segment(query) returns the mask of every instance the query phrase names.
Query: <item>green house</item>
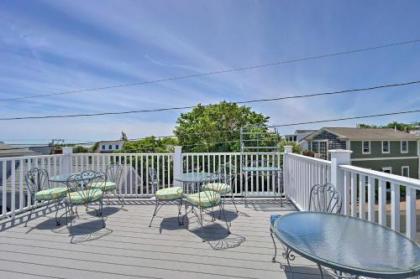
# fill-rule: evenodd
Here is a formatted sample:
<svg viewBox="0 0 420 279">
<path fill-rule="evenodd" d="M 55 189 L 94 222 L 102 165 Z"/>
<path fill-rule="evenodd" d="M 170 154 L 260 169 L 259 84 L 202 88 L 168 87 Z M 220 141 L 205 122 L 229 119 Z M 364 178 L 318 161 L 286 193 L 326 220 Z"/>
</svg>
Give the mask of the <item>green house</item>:
<svg viewBox="0 0 420 279">
<path fill-rule="evenodd" d="M 307 143 L 309 150 L 313 151 L 319 157 L 325 159 L 329 159 L 328 150 L 337 149 L 343 149 L 352 150 L 351 160 L 353 165 L 371 169 L 414 178 L 419 178 L 420 154 L 420 137 L 416 135 L 403 132 L 392 129 L 359 128 L 339 127 L 325 127 L 311 134 L 304 139 Z"/>
</svg>

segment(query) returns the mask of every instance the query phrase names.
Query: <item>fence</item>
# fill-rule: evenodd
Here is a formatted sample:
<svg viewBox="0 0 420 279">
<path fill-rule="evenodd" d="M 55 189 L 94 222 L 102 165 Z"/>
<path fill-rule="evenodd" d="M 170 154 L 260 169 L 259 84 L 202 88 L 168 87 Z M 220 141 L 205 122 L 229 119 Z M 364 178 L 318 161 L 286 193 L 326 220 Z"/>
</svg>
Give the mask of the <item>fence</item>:
<svg viewBox="0 0 420 279">
<path fill-rule="evenodd" d="M 420 188 L 420 180 L 395 175 L 354 166 L 350 166 L 350 152 L 346 150 L 337 150 L 331 152 L 331 161 L 317 159 L 295 154 L 286 153 L 284 157 L 284 171 L 285 193 L 295 204 L 300 210 L 308 210 L 309 204 L 310 189 L 314 184 L 330 182 L 341 192 L 343 203 L 342 214 L 369 220 L 389 227 L 394 230 L 405 233 L 410 238 L 416 241 L 417 224 L 416 220 L 417 216 L 416 211 L 417 192 Z"/>
<path fill-rule="evenodd" d="M 218 172 L 220 168 L 222 172 L 231 174 L 236 171 L 233 190 L 233 195 L 241 195 L 246 186 L 249 195 L 263 193 L 270 195 L 280 191 L 280 187 L 277 187 L 277 178 L 274 174 L 257 171 L 249 174 L 253 179 L 246 179 L 240 175 L 240 164 L 247 164 L 253 161 L 259 161 L 266 166 L 280 166 L 282 162 L 282 154 L 273 152 L 238 153 L 183 153 L 177 148 L 175 153 L 80 153 L 76 154 L 68 153 L 61 155 L 35 156 L 4 158 L 0 158 L 0 217 L 13 216 L 18 213 L 27 210 L 34 205 L 26 188 L 25 175 L 27 171 L 33 167 L 45 168 L 51 176 L 66 173 L 80 172 L 86 170 L 105 171 L 108 164 L 118 164 L 124 166 L 124 172 L 117 191 L 126 197 L 134 197 L 141 198 L 154 195 L 150 186 L 148 173 L 150 169 L 156 169 L 159 187 L 166 188 L 175 185 L 174 177 L 183 172 L 201 171 L 210 172 Z"/>
</svg>

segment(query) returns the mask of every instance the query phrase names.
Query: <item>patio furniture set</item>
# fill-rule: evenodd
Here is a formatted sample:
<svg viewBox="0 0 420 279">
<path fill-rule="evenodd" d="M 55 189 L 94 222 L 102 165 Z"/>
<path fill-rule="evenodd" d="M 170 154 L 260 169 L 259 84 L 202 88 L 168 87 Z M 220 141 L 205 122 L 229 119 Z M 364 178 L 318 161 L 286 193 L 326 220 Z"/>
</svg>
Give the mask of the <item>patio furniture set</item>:
<svg viewBox="0 0 420 279">
<path fill-rule="evenodd" d="M 288 265 L 280 264 L 284 268 L 288 267 L 293 276 L 292 263 L 296 254 L 313 262 L 318 266 L 321 278 L 327 274 L 337 278 L 360 278 L 364 276 L 376 278 L 406 278 L 420 274 L 420 248 L 416 243 L 405 236 L 384 226 L 369 222 L 358 218 L 341 215 L 342 201 L 340 194 L 332 184 L 314 185 L 310 191 L 309 211 L 298 212 L 285 215 L 271 215 L 269 231 L 274 245 L 273 263 L 277 263 L 277 240 L 281 243 L 284 249 L 282 254 Z M 103 199 L 111 193 L 115 193 L 123 207 L 125 201 L 116 193 L 123 171 L 122 165 L 108 165 L 105 172 L 90 171 L 50 177 L 45 169 L 33 168 L 25 176 L 28 190 L 31 195 L 32 201 L 54 203 L 65 207 L 65 212 L 58 218 L 59 205 L 55 214 L 56 224 L 60 225 L 60 217 L 66 214 L 66 223 L 71 225 L 74 216 L 78 216 L 77 206 L 84 205 L 87 209 L 95 206 L 96 215 L 102 220 L 104 228 L 106 226 L 103 215 Z M 189 214 L 194 214 L 202 228 L 204 228 L 205 214 L 209 212 L 213 222 L 215 218 L 215 209 L 219 211 L 219 218 L 223 219 L 229 234 L 231 225 L 226 217 L 225 202 L 230 199 L 238 214 L 238 210 L 232 191 L 233 180 L 238 176 L 234 168 L 226 172 L 230 166 L 222 166 L 217 173 L 201 172 L 184 173 L 173 179 L 183 184 L 182 186 L 159 189 L 159 177 L 154 168 L 148 170 L 149 183 L 155 198 L 155 205 L 149 225 L 149 228 L 162 205 L 176 203 L 178 207 L 178 224 L 183 225 Z M 59 187 L 51 187 L 52 182 L 65 184 Z M 32 208 L 25 226 L 31 218 Z M 182 210 L 184 205 L 185 212 L 182 217 Z"/>
<path fill-rule="evenodd" d="M 235 208 L 236 212 L 238 212 L 232 189 L 233 183 L 237 176 L 236 168 L 230 166 L 220 166 L 218 173 L 200 172 L 195 172 L 185 173 L 173 179 L 182 183 L 182 187 L 174 187 L 158 189 L 158 178 L 154 169 L 149 169 L 149 182 L 155 195 L 155 208 L 148 227 L 150 227 L 158 211 L 166 202 L 170 201 L 177 202 L 178 206 L 178 221 L 179 225 L 183 224 L 189 213 L 194 214 L 202 229 L 204 226 L 204 213 L 212 213 L 212 221 L 215 221 L 214 212 L 214 208 L 219 209 L 219 217 L 223 217 L 226 225 L 227 232 L 230 233 L 230 224 L 226 217 L 224 205 L 226 199 L 230 199 Z M 181 218 L 183 204 L 185 207 L 185 215 Z"/>
<path fill-rule="evenodd" d="M 66 216 L 66 224 L 69 224 L 68 220 L 70 219 L 70 225 L 72 225 L 73 216 L 78 215 L 77 210 L 77 206 L 84 205 L 86 209 L 91 208 L 95 210 L 97 216 L 101 218 L 104 228 L 106 225 L 103 216 L 103 201 L 104 197 L 108 198 L 111 193 L 116 195 L 122 206 L 124 206 L 124 200 L 117 194 L 117 190 L 123 171 L 123 167 L 119 165 L 108 165 L 105 172 L 101 172 L 90 170 L 86 170 L 81 172 L 54 176 L 49 176 L 47 170 L 39 168 L 33 168 L 28 171 L 25 176 L 28 191 L 32 202 L 45 202 L 49 205 L 56 204 L 55 220 L 57 225 L 60 225 L 60 221 L 61 217 Z M 32 206 L 28 217 L 25 223 L 26 227 L 31 217 L 35 207 Z M 65 211 L 61 216 L 58 216 L 59 209 L 64 205 Z M 52 183 L 62 184 L 62 186 L 56 187 L 52 187 Z M 88 207 L 91 205 L 98 205 L 98 208 Z"/>
</svg>

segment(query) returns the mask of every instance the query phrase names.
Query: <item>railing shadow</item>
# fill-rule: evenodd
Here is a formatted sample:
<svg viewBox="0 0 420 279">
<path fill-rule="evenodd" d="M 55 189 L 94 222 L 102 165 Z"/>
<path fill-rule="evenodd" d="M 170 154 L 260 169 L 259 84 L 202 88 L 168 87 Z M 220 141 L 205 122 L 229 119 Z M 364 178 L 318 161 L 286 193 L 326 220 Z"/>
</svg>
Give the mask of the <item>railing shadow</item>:
<svg viewBox="0 0 420 279">
<path fill-rule="evenodd" d="M 317 267 L 307 266 L 294 265 L 290 267 L 288 266 L 283 267 L 282 269 L 287 279 L 304 279 L 317 278 L 321 278 L 320 272 L 318 268 Z M 333 279 L 333 277 L 327 273 L 323 272 L 324 279 Z"/>
</svg>

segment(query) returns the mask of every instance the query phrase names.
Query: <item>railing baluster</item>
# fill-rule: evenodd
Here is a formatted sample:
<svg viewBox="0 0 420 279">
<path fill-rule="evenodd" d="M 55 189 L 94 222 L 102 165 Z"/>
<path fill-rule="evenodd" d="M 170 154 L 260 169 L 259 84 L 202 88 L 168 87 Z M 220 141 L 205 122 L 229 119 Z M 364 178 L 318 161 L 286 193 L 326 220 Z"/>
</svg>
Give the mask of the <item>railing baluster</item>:
<svg viewBox="0 0 420 279">
<path fill-rule="evenodd" d="M 400 186 L 397 184 L 393 182 L 391 185 L 391 227 L 393 230 L 400 231 Z"/>
<path fill-rule="evenodd" d="M 410 187 L 406 187 L 406 236 L 415 241 L 416 239 L 416 189 Z"/>
<path fill-rule="evenodd" d="M 375 191 L 375 179 L 371 177 L 368 177 L 368 220 L 372 222 L 375 222 L 375 195 L 374 197 Z"/>
<path fill-rule="evenodd" d="M 366 189 L 365 185 L 366 181 L 366 179 L 365 181 L 366 176 L 359 175 L 359 218 L 364 219 L 365 219 L 365 208 L 366 196 L 365 198 L 366 192 L 365 194 Z"/>
<path fill-rule="evenodd" d="M 357 177 L 356 173 L 351 173 L 351 178 L 350 176 L 351 182 L 351 215 L 352 217 L 356 217 L 357 215 L 356 209 L 357 201 Z"/>
<path fill-rule="evenodd" d="M 386 182 L 383 180 L 381 180 L 377 183 L 379 183 L 378 196 L 378 221 L 380 225 L 387 225 L 386 222 Z"/>
</svg>

